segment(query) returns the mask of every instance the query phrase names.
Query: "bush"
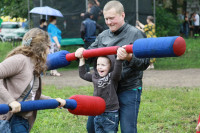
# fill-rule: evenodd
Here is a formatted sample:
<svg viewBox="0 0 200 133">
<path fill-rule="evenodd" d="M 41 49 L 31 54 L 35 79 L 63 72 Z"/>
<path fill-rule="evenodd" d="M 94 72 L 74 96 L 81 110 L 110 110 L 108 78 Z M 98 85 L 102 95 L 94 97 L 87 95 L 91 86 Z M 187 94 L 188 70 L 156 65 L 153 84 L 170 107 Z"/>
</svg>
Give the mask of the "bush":
<svg viewBox="0 0 200 133">
<path fill-rule="evenodd" d="M 179 35 L 179 30 L 180 21 L 178 21 L 178 18 L 173 14 L 168 11 L 166 10 L 168 9 L 164 9 L 160 7 L 159 6 L 156 10 L 156 34 L 158 37 L 161 36 L 172 36 Z"/>
</svg>

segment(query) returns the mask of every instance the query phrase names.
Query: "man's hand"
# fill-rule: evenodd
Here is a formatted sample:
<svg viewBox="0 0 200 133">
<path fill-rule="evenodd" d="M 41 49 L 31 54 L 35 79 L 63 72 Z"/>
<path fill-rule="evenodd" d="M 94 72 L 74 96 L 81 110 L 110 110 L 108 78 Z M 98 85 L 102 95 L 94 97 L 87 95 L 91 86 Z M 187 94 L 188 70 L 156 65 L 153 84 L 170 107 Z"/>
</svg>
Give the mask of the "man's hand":
<svg viewBox="0 0 200 133">
<path fill-rule="evenodd" d="M 127 46 L 123 46 L 123 47 L 118 48 L 117 53 L 117 59 L 130 61 L 132 59 L 132 55 L 130 52 L 130 54 L 126 52 L 125 47 Z"/>
<path fill-rule="evenodd" d="M 21 111 L 21 104 L 19 102 L 15 101 L 12 102 L 8 105 L 10 106 L 12 110 L 9 112 L 16 113 Z"/>
<path fill-rule="evenodd" d="M 78 58 L 82 58 L 83 56 L 82 57 L 83 51 L 86 49 L 82 48 L 78 48 L 75 53 L 75 57 Z"/>
</svg>

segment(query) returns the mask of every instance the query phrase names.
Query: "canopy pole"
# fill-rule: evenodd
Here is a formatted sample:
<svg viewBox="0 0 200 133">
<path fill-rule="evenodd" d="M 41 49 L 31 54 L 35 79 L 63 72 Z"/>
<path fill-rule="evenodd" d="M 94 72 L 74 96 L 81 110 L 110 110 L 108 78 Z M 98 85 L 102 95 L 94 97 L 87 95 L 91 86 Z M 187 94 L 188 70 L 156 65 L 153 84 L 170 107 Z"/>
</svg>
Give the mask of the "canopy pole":
<svg viewBox="0 0 200 133">
<path fill-rule="evenodd" d="M 86 11 L 84 12 L 88 12 L 88 0 L 85 0 L 86 6 Z"/>
<path fill-rule="evenodd" d="M 153 5 L 154 3 L 154 13 L 153 11 L 154 17 L 154 23 L 156 26 L 156 4 L 155 0 L 154 1 Z"/>
<path fill-rule="evenodd" d="M 138 9 L 138 0 L 136 0 L 136 20 L 139 20 L 139 16 Z"/>
<path fill-rule="evenodd" d="M 40 0 L 40 7 L 44 6 L 43 5 L 43 0 Z M 42 15 L 40 15 L 40 19 L 42 19 Z M 47 19 L 46 18 L 46 20 L 47 20 Z"/>
<path fill-rule="evenodd" d="M 30 12 L 29 14 L 30 8 L 30 2 L 31 1 L 27 0 L 28 4 L 27 3 L 28 7 L 28 26 L 30 30 Z"/>
</svg>

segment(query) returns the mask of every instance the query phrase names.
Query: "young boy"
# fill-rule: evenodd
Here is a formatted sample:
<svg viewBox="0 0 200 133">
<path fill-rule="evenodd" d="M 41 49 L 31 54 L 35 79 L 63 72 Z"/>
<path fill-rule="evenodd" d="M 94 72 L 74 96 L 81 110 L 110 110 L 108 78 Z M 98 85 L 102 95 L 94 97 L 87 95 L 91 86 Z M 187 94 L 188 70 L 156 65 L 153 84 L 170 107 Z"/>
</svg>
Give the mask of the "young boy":
<svg viewBox="0 0 200 133">
<path fill-rule="evenodd" d="M 119 109 L 119 104 L 118 100 L 117 93 L 116 93 L 118 85 L 118 81 L 120 80 L 122 67 L 122 61 L 118 58 L 118 56 L 116 60 L 114 55 L 110 55 L 106 56 L 102 56 L 97 58 L 97 60 L 94 64 L 94 73 L 91 74 L 86 72 L 85 67 L 85 60 L 84 58 L 80 58 L 79 65 L 79 74 L 81 78 L 90 82 L 93 82 L 94 87 L 94 91 L 93 96 L 98 96 L 104 99 L 106 103 L 106 109 L 104 113 L 94 118 L 95 132 L 95 133 L 110 132 L 117 133 L 118 129 L 119 115 L 118 111 Z M 76 51 L 75 56 L 77 53 Z"/>
</svg>

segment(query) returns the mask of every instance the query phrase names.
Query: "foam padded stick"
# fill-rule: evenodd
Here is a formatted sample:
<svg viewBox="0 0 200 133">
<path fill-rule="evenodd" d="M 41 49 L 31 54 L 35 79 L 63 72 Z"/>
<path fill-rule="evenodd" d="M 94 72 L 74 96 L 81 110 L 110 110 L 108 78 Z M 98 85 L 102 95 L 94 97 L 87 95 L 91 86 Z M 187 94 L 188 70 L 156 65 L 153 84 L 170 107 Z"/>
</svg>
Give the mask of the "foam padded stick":
<svg viewBox="0 0 200 133">
<path fill-rule="evenodd" d="M 95 57 L 109 55 L 117 54 L 117 48 L 118 50 L 119 46 L 112 46 L 110 47 L 106 47 L 93 49 L 85 50 L 83 53 L 83 57 L 86 58 Z M 72 61 L 78 59 L 75 57 L 75 53 L 70 53 L 66 55 L 66 60 L 68 61 Z"/>
<path fill-rule="evenodd" d="M 106 106 L 105 102 L 102 98 L 93 96 L 79 95 L 75 95 L 71 97 L 69 98 L 71 99 L 66 99 L 66 105 L 63 107 L 69 109 L 70 112 L 77 115 L 97 115 L 102 114 L 105 110 L 105 106 Z M 21 112 L 33 111 L 36 110 L 53 109 L 57 108 L 59 106 L 59 102 L 57 100 L 53 99 L 50 99 L 46 100 L 40 100 L 30 101 L 20 102 L 21 106 Z M 5 114 L 9 112 L 10 111 L 10 107 L 6 104 L 0 104 L 0 114 Z"/>
<path fill-rule="evenodd" d="M 197 125 L 200 123 L 200 115 L 199 113 L 199 117 Z M 196 131 L 196 133 L 200 133 L 200 131 Z"/>
<path fill-rule="evenodd" d="M 186 49 L 186 45 L 185 40 L 181 37 L 177 36 L 174 36 L 170 37 L 166 37 L 150 38 L 146 38 L 138 39 L 132 44 L 134 45 L 126 45 L 126 48 L 125 48 L 128 53 L 132 53 L 138 58 L 152 58 L 171 57 L 175 57 L 183 55 Z M 71 60 L 72 61 L 77 60 L 76 56 L 75 58 L 75 53 L 70 53 L 67 51 L 61 51 L 51 54 L 49 54 L 47 58 L 47 62 L 48 70 L 51 70 L 69 65 Z M 95 49 L 85 50 L 83 53 L 83 57 L 86 58 L 101 56 L 116 54 L 119 47 L 120 46 L 112 46 L 110 47 L 97 48 Z"/>
<path fill-rule="evenodd" d="M 64 67 L 70 64 L 70 62 L 65 58 L 66 54 L 70 53 L 69 52 L 65 50 L 61 50 L 61 51 L 56 52 L 52 54 L 49 54 L 47 57 L 47 64 L 48 70 L 51 70 L 59 68 Z"/>
<path fill-rule="evenodd" d="M 174 37 L 167 37 L 149 38 L 137 39 L 133 44 L 132 51 L 135 56 L 135 57 L 140 58 L 150 58 L 155 57 L 153 58 L 168 57 L 175 57 L 183 55 L 186 49 L 186 45 L 185 41 L 182 37 L 176 36 L 172 36 Z"/>
<path fill-rule="evenodd" d="M 70 98 L 70 99 L 74 99 L 77 103 L 77 107 L 76 108 L 72 110 L 73 109 L 68 109 L 70 113 L 78 115 L 83 115 L 94 116 L 102 114 L 105 110 L 106 106 L 105 100 L 99 97 L 93 96 L 79 95 L 75 95 L 71 97 Z"/>
</svg>

